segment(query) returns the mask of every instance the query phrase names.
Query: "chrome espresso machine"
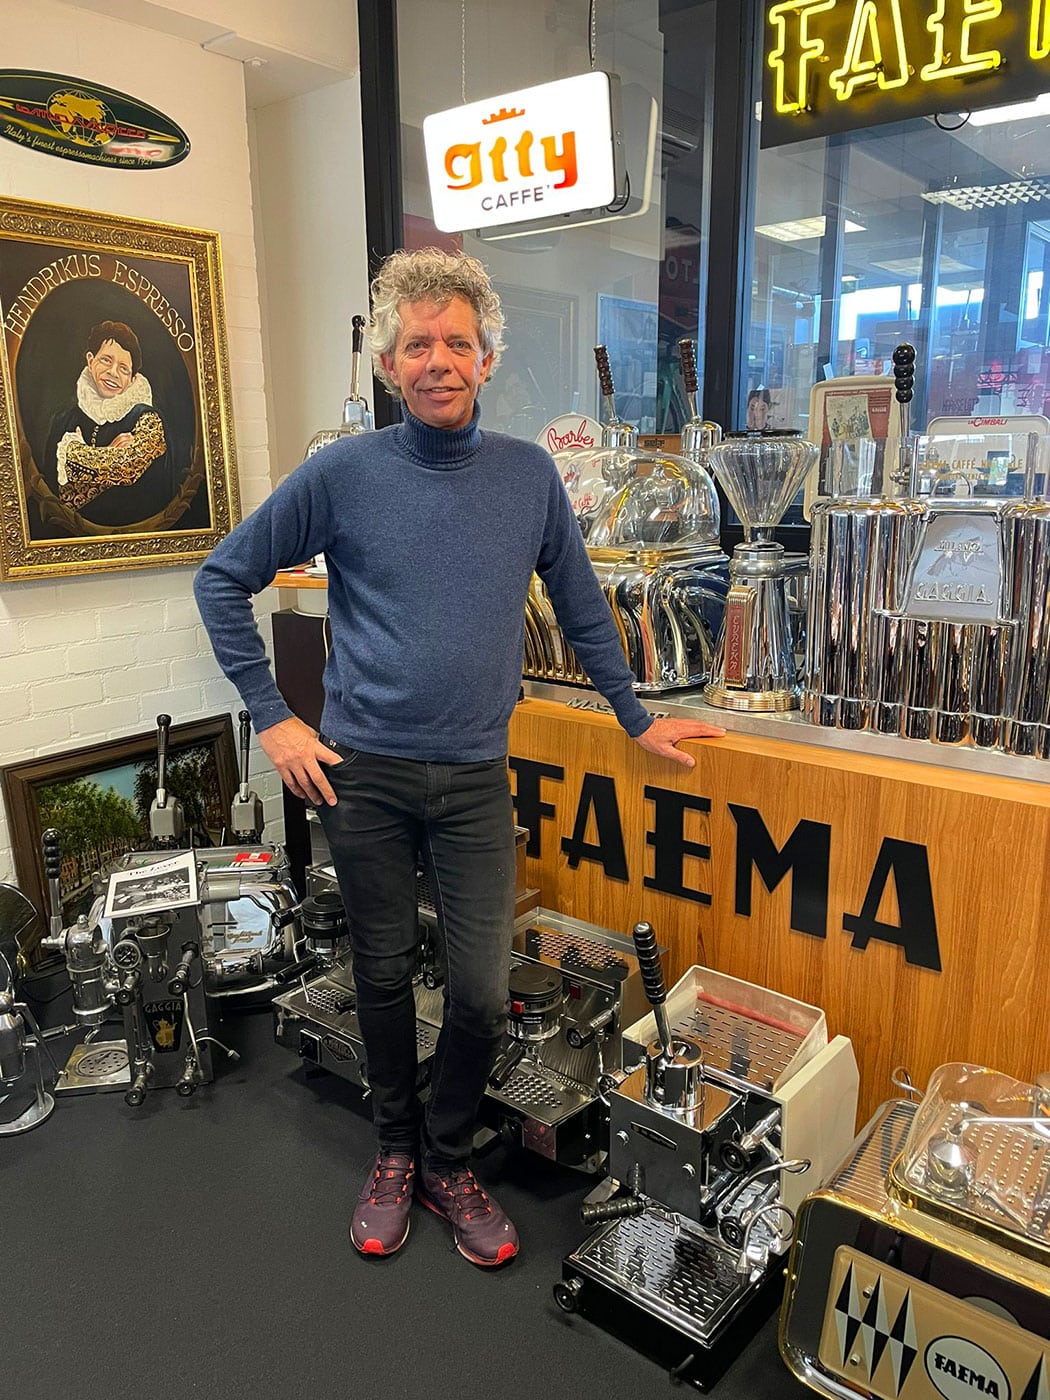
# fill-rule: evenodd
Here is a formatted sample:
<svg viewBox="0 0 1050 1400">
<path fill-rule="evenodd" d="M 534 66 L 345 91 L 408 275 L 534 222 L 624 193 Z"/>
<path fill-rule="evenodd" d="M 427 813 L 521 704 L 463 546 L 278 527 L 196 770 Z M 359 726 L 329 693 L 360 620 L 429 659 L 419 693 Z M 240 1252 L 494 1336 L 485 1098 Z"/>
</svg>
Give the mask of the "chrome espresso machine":
<svg viewBox="0 0 1050 1400">
<path fill-rule="evenodd" d="M 683 454 L 639 448 L 637 429 L 619 419 L 606 347 L 594 348 L 605 412 L 601 447 L 559 451 L 554 454 L 594 567 L 617 624 L 637 691 L 650 694 L 704 683 L 710 672 L 728 584 L 728 560 L 719 543 L 720 512 L 717 494 L 706 464 L 708 449 L 722 437 L 719 427 L 696 417 L 696 370 L 692 342 L 682 342 L 683 374 L 694 415 L 683 431 Z M 590 687 L 590 682 L 560 629 L 543 582 L 534 576 L 526 606 L 524 672 L 526 678 Z"/>
<path fill-rule="evenodd" d="M 901 1081 L 909 1096 L 882 1105 L 830 1179 L 801 1204 L 780 1325 L 780 1348 L 787 1365 L 801 1381 L 830 1400 L 951 1400 L 992 1396 L 1002 1400 L 1045 1400 L 1050 1392 L 1050 1075 L 1029 1084 L 984 1067 L 954 1063 L 936 1069 L 923 1096 Z"/>
<path fill-rule="evenodd" d="M 707 1390 L 778 1302 L 796 1212 L 811 1182 L 822 1182 L 854 1137 L 859 1077 L 851 1043 L 840 1035 L 829 1042 L 824 1015 L 819 1009 L 702 967 L 693 967 L 666 993 L 652 927 L 642 923 L 634 929 L 635 950 L 652 1010 L 622 1035 L 623 1070 L 608 1096 L 610 1108 L 608 1178 L 580 1212 L 593 1231 L 565 1260 L 554 1294 L 560 1308 L 596 1322 L 663 1365 L 676 1380 Z"/>
</svg>

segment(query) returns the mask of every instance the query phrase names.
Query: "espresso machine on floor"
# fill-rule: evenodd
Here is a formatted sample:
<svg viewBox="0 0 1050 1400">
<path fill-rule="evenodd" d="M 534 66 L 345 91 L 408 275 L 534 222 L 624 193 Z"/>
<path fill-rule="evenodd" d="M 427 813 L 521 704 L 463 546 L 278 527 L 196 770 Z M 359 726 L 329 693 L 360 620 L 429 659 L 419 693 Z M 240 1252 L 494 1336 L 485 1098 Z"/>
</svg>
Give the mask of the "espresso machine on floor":
<svg viewBox="0 0 1050 1400">
<path fill-rule="evenodd" d="M 357 1014 L 349 927 L 333 867 L 329 864 L 312 865 L 307 874 L 309 894 L 299 910 L 306 955 L 277 974 L 277 980 L 288 988 L 273 999 L 274 1035 L 276 1042 L 299 1056 L 305 1063 L 334 1073 L 368 1092 L 367 1062 Z M 443 1016 L 443 978 L 440 933 L 429 873 L 422 867 L 417 871 L 416 892 L 419 933 L 417 964 L 413 983 L 420 1090 L 427 1085 Z M 516 828 L 516 927 L 529 918 L 538 904 L 538 891 L 528 888 L 525 879 L 525 844 L 529 834 L 521 827 Z"/>
<path fill-rule="evenodd" d="M 780 1349 L 787 1364 L 800 1380 L 830 1400 L 954 1400 L 958 1397 L 1043 1400 L 1050 1394 L 1050 1074 L 1028 1084 L 984 1067 L 955 1063 L 936 1069 L 920 1102 L 910 1084 L 894 1079 L 911 1096 L 882 1105 L 828 1181 L 801 1204 L 780 1323 Z"/>
<path fill-rule="evenodd" d="M 579 1171 L 595 1174 L 604 1168 L 608 1154 L 608 1090 L 619 1080 L 623 1031 L 643 1013 L 647 1003 L 635 947 L 631 938 L 540 907 L 515 934 L 510 978 L 506 1041 L 491 1074 L 480 1117 L 502 1140 Z"/>
<path fill-rule="evenodd" d="M 674 1379 L 703 1390 L 711 1386 L 777 1303 L 796 1213 L 809 1183 L 822 1181 L 853 1139 L 859 1079 L 851 1043 L 840 1035 L 829 1042 L 823 1012 L 786 996 L 695 966 L 666 993 L 651 925 L 639 924 L 633 932 L 637 956 L 652 1011 L 623 1033 L 624 1079 L 610 1093 L 608 1181 L 580 1211 L 585 1224 L 596 1227 L 564 1261 L 554 1296 L 560 1308 L 598 1323 L 666 1367 Z"/>
</svg>

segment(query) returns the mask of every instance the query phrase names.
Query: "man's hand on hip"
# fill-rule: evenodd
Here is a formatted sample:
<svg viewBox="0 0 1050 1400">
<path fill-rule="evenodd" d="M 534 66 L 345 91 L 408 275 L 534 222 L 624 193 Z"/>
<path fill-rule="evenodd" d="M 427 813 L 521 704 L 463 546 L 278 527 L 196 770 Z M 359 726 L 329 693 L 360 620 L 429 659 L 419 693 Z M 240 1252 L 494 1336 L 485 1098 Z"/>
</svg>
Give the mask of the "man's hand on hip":
<svg viewBox="0 0 1050 1400">
<path fill-rule="evenodd" d="M 259 732 L 258 737 L 261 747 L 293 794 L 315 805 L 323 803 L 334 806 L 337 800 L 321 765 L 334 765 L 343 761 L 337 753 L 320 743 L 314 730 L 296 717 L 291 717 Z"/>
<path fill-rule="evenodd" d="M 658 718 L 635 741 L 650 753 L 670 759 L 690 768 L 695 766 L 695 758 L 676 747 L 681 740 L 723 736 L 726 731 L 722 728 L 697 720 Z"/>
</svg>

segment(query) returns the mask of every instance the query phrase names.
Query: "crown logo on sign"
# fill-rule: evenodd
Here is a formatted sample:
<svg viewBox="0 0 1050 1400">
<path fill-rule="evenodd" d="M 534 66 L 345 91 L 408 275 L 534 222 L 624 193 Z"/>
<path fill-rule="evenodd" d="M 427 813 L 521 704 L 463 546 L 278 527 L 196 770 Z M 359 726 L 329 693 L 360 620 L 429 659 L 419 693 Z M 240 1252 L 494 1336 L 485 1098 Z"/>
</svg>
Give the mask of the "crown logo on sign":
<svg viewBox="0 0 1050 1400">
<path fill-rule="evenodd" d="M 484 119 L 482 124 L 486 125 L 523 116 L 525 115 L 525 109 L 513 109 L 509 110 L 504 107 L 499 112 L 495 113 Z"/>
</svg>

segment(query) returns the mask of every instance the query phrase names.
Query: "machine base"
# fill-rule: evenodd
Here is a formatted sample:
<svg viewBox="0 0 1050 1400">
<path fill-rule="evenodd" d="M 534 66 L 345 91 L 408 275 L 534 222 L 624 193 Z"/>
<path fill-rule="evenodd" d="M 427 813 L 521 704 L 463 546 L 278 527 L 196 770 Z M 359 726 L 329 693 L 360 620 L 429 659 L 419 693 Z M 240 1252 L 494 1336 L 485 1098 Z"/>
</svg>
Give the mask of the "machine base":
<svg viewBox="0 0 1050 1400">
<path fill-rule="evenodd" d="M 67 1094 L 126 1090 L 132 1082 L 126 1040 L 106 1042 L 102 1041 L 78 1044 L 72 1051 L 54 1086 L 55 1094 Z"/>
<path fill-rule="evenodd" d="M 712 1247 L 706 1252 L 698 1238 L 685 1231 L 679 1235 L 664 1217 L 647 1211 L 643 1216 L 600 1227 L 576 1252 L 562 1260 L 562 1281 L 554 1287 L 555 1300 L 564 1311 L 582 1315 L 664 1368 L 673 1380 L 708 1392 L 779 1306 L 783 1293 L 783 1265 L 772 1266 L 756 1285 L 734 1284 L 732 1255 Z M 626 1264 L 608 1266 L 610 1251 Z"/>
</svg>

